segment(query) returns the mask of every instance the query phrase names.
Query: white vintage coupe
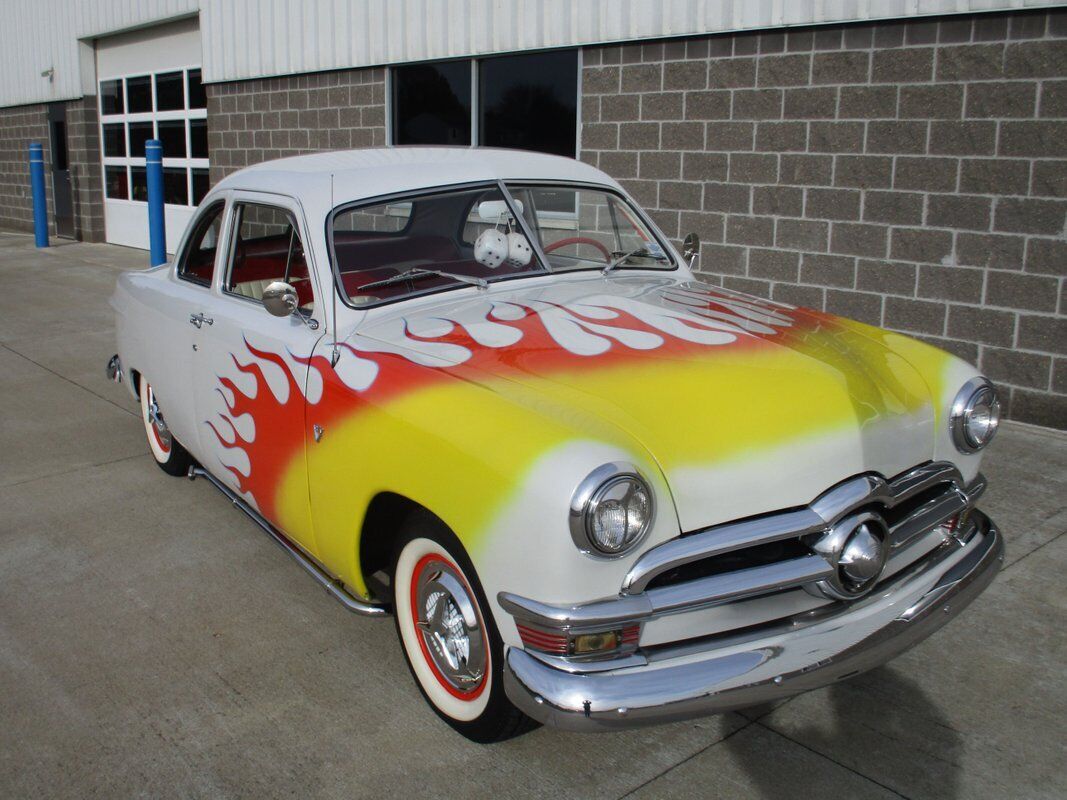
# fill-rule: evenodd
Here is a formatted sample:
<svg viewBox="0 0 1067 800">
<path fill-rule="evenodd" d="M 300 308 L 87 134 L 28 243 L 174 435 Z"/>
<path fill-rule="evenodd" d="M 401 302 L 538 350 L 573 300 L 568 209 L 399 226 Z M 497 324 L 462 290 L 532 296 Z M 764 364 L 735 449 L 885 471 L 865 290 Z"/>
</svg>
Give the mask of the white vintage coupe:
<svg viewBox="0 0 1067 800">
<path fill-rule="evenodd" d="M 725 290 L 694 277 L 699 239 L 687 237 L 684 256 L 609 176 L 575 160 L 500 149 L 396 148 L 310 155 L 261 164 L 228 176 L 205 197 L 170 264 L 121 276 L 114 297 L 119 345 L 108 371 L 140 399 L 150 452 L 167 474 L 207 478 L 273 537 L 347 609 L 376 617 L 391 612 L 414 679 L 437 714 L 464 735 L 482 742 L 511 736 L 534 720 L 576 730 L 608 729 L 677 719 L 754 705 L 836 681 L 883 663 L 950 620 L 992 580 L 1002 559 L 1002 536 L 974 504 L 984 488 L 979 455 L 996 431 L 999 408 L 993 385 L 961 360 L 915 340 L 834 316 Z"/>
</svg>

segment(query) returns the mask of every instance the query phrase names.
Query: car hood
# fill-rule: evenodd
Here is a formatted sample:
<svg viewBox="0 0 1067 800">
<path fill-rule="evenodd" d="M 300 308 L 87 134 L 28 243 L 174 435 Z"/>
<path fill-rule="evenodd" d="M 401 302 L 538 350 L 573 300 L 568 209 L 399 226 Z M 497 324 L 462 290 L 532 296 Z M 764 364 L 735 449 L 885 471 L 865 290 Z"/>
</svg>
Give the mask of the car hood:
<svg viewBox="0 0 1067 800">
<path fill-rule="evenodd" d="M 606 424 L 623 433 L 659 467 L 670 489 L 682 530 L 691 530 L 736 518 L 806 503 L 830 486 L 852 475 L 873 470 L 890 477 L 933 457 L 937 376 L 948 356 L 932 348 L 900 349 L 901 337 L 823 313 L 772 302 L 673 276 L 585 274 L 507 282 L 485 291 L 420 301 L 361 327 L 347 342 L 356 350 L 398 357 L 482 385 L 503 399 L 568 422 L 576 436 L 594 437 Z"/>
</svg>

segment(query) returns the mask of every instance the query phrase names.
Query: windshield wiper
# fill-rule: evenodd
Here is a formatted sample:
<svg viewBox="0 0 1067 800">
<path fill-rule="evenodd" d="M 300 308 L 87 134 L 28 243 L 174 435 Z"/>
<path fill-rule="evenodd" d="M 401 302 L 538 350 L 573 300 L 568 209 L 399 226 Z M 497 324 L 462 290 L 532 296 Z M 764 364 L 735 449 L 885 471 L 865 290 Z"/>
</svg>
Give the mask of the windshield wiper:
<svg viewBox="0 0 1067 800">
<path fill-rule="evenodd" d="M 364 284 L 357 287 L 356 291 L 386 286 L 402 282 L 412 281 L 429 276 L 434 276 L 450 278 L 461 283 L 472 285 L 482 289 L 487 289 L 489 285 L 488 281 L 478 277 L 462 275 L 438 270 L 418 268 L 411 268 L 399 274 L 380 280 Z"/>
<path fill-rule="evenodd" d="M 633 257 L 639 257 L 652 258 L 660 263 L 669 260 L 666 256 L 662 255 L 657 256 L 652 254 L 647 248 L 639 248 L 622 254 L 616 253 L 611 254 L 617 256 L 613 261 L 604 267 L 602 271 L 605 275 L 611 272 L 627 260 Z"/>
</svg>

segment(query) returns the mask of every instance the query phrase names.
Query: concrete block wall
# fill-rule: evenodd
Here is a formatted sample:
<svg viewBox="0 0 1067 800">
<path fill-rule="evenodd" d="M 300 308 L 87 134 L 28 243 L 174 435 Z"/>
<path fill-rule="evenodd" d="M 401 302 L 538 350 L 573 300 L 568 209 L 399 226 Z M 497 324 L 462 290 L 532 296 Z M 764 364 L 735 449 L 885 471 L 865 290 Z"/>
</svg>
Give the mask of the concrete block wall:
<svg viewBox="0 0 1067 800">
<path fill-rule="evenodd" d="M 105 238 L 102 172 L 97 96 L 88 96 L 78 100 L 69 102 L 66 109 L 68 150 L 73 194 L 76 235 L 81 241 L 102 242 Z"/>
<path fill-rule="evenodd" d="M 736 289 L 829 311 L 918 336 L 970 360 L 999 384 L 1010 417 L 1067 429 L 1067 9 L 1031 13 L 983 15 L 739 34 L 586 49 L 583 54 L 581 158 L 618 178 L 675 240 L 696 230 L 705 242 L 700 266 L 710 279 Z"/>
<path fill-rule="evenodd" d="M 32 200 L 29 182 L 28 147 L 30 141 L 43 144 L 45 163 L 45 181 L 50 235 L 55 237 L 54 210 L 52 191 L 50 144 L 46 104 L 0 108 L 0 229 L 33 232 Z M 103 198 L 97 104 L 95 95 L 67 103 L 68 160 L 70 167 L 74 206 L 75 237 L 84 241 L 104 241 Z"/>
<path fill-rule="evenodd" d="M 237 169 L 267 160 L 304 153 L 385 145 L 385 69 L 371 68 L 317 73 L 207 85 L 209 149 L 212 185 Z"/>
<path fill-rule="evenodd" d="M 46 193 L 49 203 L 49 221 L 53 217 L 47 167 L 50 158 L 47 120 L 45 106 L 40 104 L 0 108 L 0 229 L 28 232 L 33 231 L 32 200 L 29 178 L 28 147 L 31 142 L 41 143 L 44 147 L 46 168 Z"/>
</svg>

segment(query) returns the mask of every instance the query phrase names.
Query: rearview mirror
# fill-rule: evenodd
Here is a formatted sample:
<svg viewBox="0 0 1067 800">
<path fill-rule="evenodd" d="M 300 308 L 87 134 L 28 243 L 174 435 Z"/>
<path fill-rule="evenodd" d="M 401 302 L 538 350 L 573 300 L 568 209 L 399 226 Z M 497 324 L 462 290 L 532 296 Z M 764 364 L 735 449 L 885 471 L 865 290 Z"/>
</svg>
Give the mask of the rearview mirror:
<svg viewBox="0 0 1067 800">
<path fill-rule="evenodd" d="M 693 267 L 695 261 L 699 254 L 700 244 L 700 238 L 695 232 L 691 232 L 685 238 L 683 242 L 683 256 L 690 267 Z"/>
<path fill-rule="evenodd" d="M 478 204 L 477 212 L 481 221 L 492 224 L 496 224 L 502 221 L 505 217 L 510 215 L 510 210 L 507 204 L 504 200 L 493 200 L 491 201 L 483 201 Z M 515 202 L 517 210 L 521 213 L 523 212 L 523 207 L 521 202 L 517 200 Z"/>
<path fill-rule="evenodd" d="M 278 317 L 286 317 L 294 313 L 298 307 L 299 302 L 296 290 L 293 286 L 283 281 L 274 281 L 266 287 L 261 298 L 264 306 L 269 313 Z"/>
</svg>

